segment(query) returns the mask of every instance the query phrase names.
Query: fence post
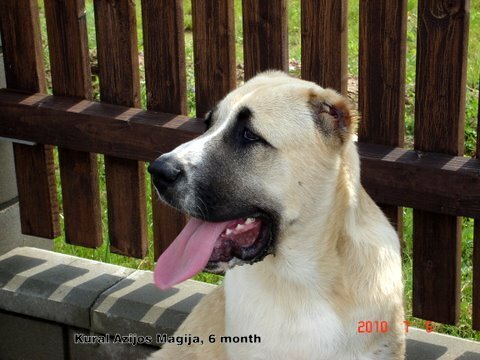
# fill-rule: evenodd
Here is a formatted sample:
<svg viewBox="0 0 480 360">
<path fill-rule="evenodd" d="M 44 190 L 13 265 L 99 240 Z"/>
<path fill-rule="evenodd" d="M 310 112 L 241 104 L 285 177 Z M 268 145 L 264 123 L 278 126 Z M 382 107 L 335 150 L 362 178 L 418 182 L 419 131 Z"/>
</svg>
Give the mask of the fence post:
<svg viewBox="0 0 480 360">
<path fill-rule="evenodd" d="M 324 87 L 330 87 L 346 95 L 348 78 L 347 63 L 348 59 L 347 54 L 347 16 L 348 0 L 322 0 L 308 1 L 302 0 L 301 7 L 302 45 L 301 50 L 302 65 L 301 74 L 303 79 L 315 82 Z"/>
<path fill-rule="evenodd" d="M 2 47 L 4 56 L 6 81 L 8 88 L 30 93 L 41 92 L 47 92 L 44 65 L 41 43 L 38 2 L 34 0 L 2 0 L 0 4 L 0 24 L 2 35 Z M 22 233 L 30 235 L 39 236 L 52 239 L 60 235 L 59 212 L 56 190 L 53 148 L 49 145 L 41 144 L 30 146 L 14 143 L 15 165 L 20 206 Z"/>
<path fill-rule="evenodd" d="M 473 262 L 473 288 L 472 311 L 472 328 L 475 330 L 480 330 L 480 219 L 476 218 L 474 222 L 474 239 Z M 477 117 L 477 133 L 476 154 L 476 158 L 479 159 L 480 157 L 480 142 L 479 138 L 480 130 L 480 108 L 479 106 Z M 478 89 L 480 90 L 480 80 L 478 84 Z M 479 105 L 480 103 L 480 91 L 479 92 Z"/>
<path fill-rule="evenodd" d="M 34 246 L 46 249 L 53 249 L 53 243 L 48 239 L 39 238 L 23 235 L 20 230 L 20 223 L 18 197 L 18 191 L 16 185 L 15 171 L 12 144 L 8 141 L 0 140 L 0 174 L 0 230 L 0 255 L 3 254 L 16 247 L 28 245 L 29 246 Z M 4 69 L 3 54 L 1 50 L 1 39 L 0 41 L 0 88 L 6 88 L 6 82 Z"/>
<path fill-rule="evenodd" d="M 183 13 L 183 0 L 142 0 L 142 12 L 144 40 L 145 70 L 147 97 L 147 106 L 149 110 L 186 115 L 187 109 L 185 56 L 185 41 Z M 154 259 L 156 260 L 177 236 L 185 226 L 186 220 L 185 215 L 163 203 L 158 198 L 152 182 L 152 202 L 154 249 Z"/>
<path fill-rule="evenodd" d="M 414 145 L 420 156 L 422 152 L 440 152 L 452 155 L 462 155 L 464 144 L 465 97 L 469 12 L 469 0 L 456 1 L 454 5 L 430 0 L 419 0 L 418 17 L 415 113 Z M 454 325 L 458 321 L 460 312 L 461 258 L 461 218 L 414 209 L 413 216 L 413 316 L 425 319 Z M 444 50 L 448 43 L 448 51 Z"/>
<path fill-rule="evenodd" d="M 100 97 L 103 102 L 132 107 L 140 107 L 140 91 L 135 1 L 114 2 L 101 0 L 95 0 L 94 5 L 96 25 L 97 48 L 100 84 Z M 107 198 L 110 244 L 110 250 L 115 253 L 142 258 L 146 255 L 148 248 L 148 240 L 146 214 L 145 170 L 143 162 L 129 160 L 109 156 L 105 156 L 105 171 L 107 190 Z"/>
<path fill-rule="evenodd" d="M 283 0 L 268 1 L 244 0 L 242 8 L 243 14 L 244 50 L 245 82 L 261 71 L 277 69 L 288 72 L 288 36 L 287 1 Z"/>
<path fill-rule="evenodd" d="M 88 99 L 92 98 L 91 75 L 88 54 L 88 44 L 86 18 L 85 11 L 85 0 L 75 0 L 64 3 L 52 0 L 45 0 L 44 5 L 48 37 L 53 95 L 68 96 Z M 85 152 L 80 152 L 64 148 L 58 148 L 59 168 L 62 186 L 62 200 L 66 243 L 95 248 L 102 244 L 102 224 L 99 189 L 97 155 Z"/>
<path fill-rule="evenodd" d="M 401 0 L 377 3 L 368 1 L 361 2 L 360 9 L 359 87 L 358 106 L 362 118 L 358 130 L 359 142 L 364 142 L 403 147 L 404 137 L 404 123 L 406 60 L 406 37 L 407 1 Z M 403 239 L 403 207 L 379 204 L 384 213 L 396 229 L 400 239 Z"/>
</svg>

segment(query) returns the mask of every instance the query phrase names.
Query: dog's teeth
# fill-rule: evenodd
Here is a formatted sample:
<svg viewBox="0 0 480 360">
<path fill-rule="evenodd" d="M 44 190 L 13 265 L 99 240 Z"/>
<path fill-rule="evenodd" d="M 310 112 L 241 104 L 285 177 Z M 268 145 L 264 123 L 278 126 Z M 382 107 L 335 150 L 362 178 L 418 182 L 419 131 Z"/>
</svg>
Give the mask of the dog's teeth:
<svg viewBox="0 0 480 360">
<path fill-rule="evenodd" d="M 245 226 L 246 225 L 238 224 L 235 229 L 236 230 L 238 230 L 236 231 L 242 230 Z"/>
<path fill-rule="evenodd" d="M 255 220 L 255 218 L 247 218 L 245 222 L 245 224 L 250 224 L 254 222 Z"/>
<path fill-rule="evenodd" d="M 226 235 L 229 235 L 233 233 L 233 230 L 231 229 L 226 229 Z"/>
</svg>

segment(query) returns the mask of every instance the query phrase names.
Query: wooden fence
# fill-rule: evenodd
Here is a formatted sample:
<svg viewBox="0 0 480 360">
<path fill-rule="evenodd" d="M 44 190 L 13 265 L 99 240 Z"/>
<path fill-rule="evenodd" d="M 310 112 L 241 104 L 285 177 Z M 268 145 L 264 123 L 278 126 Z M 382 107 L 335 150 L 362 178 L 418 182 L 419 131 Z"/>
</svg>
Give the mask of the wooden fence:
<svg viewBox="0 0 480 360">
<path fill-rule="evenodd" d="M 203 122 L 185 117 L 187 107 L 183 0 L 141 0 L 147 101 L 147 110 L 141 110 L 135 2 L 125 0 L 94 0 L 101 102 L 93 102 L 84 0 L 44 0 L 47 26 L 53 95 L 47 95 L 37 0 L 0 0 L 0 23 L 8 89 L 0 91 L 0 136 L 35 142 L 35 146 L 16 143 L 14 147 L 23 233 L 51 238 L 60 234 L 52 146 L 58 147 L 67 243 L 96 248 L 102 243 L 101 214 L 96 153 L 105 154 L 109 234 L 112 252 L 137 257 L 146 256 L 147 243 L 145 163 L 204 131 Z M 407 0 L 378 1 L 360 0 L 359 108 L 363 118 L 359 131 L 359 148 L 362 160 L 362 183 L 400 230 L 402 221 L 401 205 L 414 208 L 414 316 L 443 323 L 454 323 L 458 320 L 460 304 L 460 215 L 480 219 L 480 161 L 462 157 L 469 0 L 419 0 L 415 113 L 415 150 L 403 150 L 404 128 Z M 192 0 L 196 109 L 198 118 L 236 86 L 234 1 Z M 301 0 L 302 77 L 345 93 L 347 84 L 347 0 Z M 245 78 L 249 78 L 259 71 L 272 68 L 288 70 L 287 0 L 242 0 Z M 184 217 L 157 202 L 153 202 L 155 258 L 161 253 L 182 227 Z M 475 225 L 473 325 L 480 330 L 480 228 L 478 220 Z"/>
</svg>

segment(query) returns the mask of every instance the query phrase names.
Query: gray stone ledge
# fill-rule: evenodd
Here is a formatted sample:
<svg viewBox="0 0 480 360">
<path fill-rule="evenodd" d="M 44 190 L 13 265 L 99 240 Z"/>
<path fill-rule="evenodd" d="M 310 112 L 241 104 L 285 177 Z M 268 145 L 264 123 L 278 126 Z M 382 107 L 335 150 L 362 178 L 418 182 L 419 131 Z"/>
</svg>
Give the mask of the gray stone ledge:
<svg viewBox="0 0 480 360">
<path fill-rule="evenodd" d="M 150 336 L 155 340 L 157 334 L 172 334 L 202 297 L 213 289 L 214 285 L 189 280 L 169 290 L 162 291 L 154 285 L 152 272 L 135 270 L 29 247 L 20 247 L 0 256 L 0 309 L 51 321 L 104 334 L 108 333 L 128 335 L 132 333 L 141 336 Z"/>
<path fill-rule="evenodd" d="M 90 328 L 90 310 L 97 298 L 106 290 L 133 272 L 134 270 L 108 264 L 83 259 L 28 247 L 23 247 L 15 249 L 0 257 L 0 305 L 4 310 L 11 311 L 35 317 L 84 328 Z"/>
<path fill-rule="evenodd" d="M 424 330 L 410 327 L 407 337 L 407 353 L 406 360 L 480 360 L 480 344 L 479 342 L 462 339 L 452 336 L 431 332 L 429 333 Z"/>
<path fill-rule="evenodd" d="M 143 358 L 155 350 L 155 346 L 122 344 L 111 341 L 104 344 L 81 344 L 74 341 L 75 334 L 93 335 L 98 334 L 120 335 L 149 336 L 155 339 L 156 335 L 164 333 L 171 334 L 189 313 L 202 296 L 212 290 L 215 286 L 189 280 L 167 291 L 161 291 L 154 286 L 152 273 L 148 271 L 139 271 L 32 248 L 24 247 L 15 249 L 0 257 L 0 355 L 0 359 L 53 359 L 66 357 L 73 359 L 134 359 Z M 407 360 L 469 360 L 480 359 L 480 343 L 418 329 L 411 327 L 407 335 Z"/>
<path fill-rule="evenodd" d="M 148 271 L 136 271 L 102 294 L 97 301 L 92 312 L 92 330 L 101 333 L 119 332 L 125 335 L 132 333 L 151 337 L 156 340 L 156 334 L 172 334 L 189 314 L 193 308 L 203 296 L 212 290 L 216 286 L 196 281 L 189 280 L 170 289 L 163 291 L 154 286 L 152 272 Z"/>
</svg>

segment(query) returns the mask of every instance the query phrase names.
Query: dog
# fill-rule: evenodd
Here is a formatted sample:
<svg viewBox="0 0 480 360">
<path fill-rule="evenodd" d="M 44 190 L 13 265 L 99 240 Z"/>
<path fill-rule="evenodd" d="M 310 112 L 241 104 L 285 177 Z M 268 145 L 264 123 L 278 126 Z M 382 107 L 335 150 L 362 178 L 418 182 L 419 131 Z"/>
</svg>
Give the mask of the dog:
<svg viewBox="0 0 480 360">
<path fill-rule="evenodd" d="M 148 167 L 161 200 L 192 217 L 185 229 L 157 261 L 154 275 L 157 286 L 166 289 L 205 269 L 212 272 L 225 272 L 224 283 L 201 300 L 174 335 L 196 337 L 202 342 L 190 345 L 165 344 L 151 359 L 336 359 L 404 359 L 405 339 L 400 242 L 394 229 L 360 184 L 360 160 L 353 137 L 357 116 L 349 101 L 334 91 L 277 71 L 270 71 L 258 75 L 230 93 L 206 115 L 207 132 L 159 157 Z"/>
</svg>

